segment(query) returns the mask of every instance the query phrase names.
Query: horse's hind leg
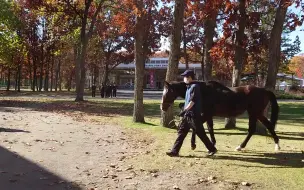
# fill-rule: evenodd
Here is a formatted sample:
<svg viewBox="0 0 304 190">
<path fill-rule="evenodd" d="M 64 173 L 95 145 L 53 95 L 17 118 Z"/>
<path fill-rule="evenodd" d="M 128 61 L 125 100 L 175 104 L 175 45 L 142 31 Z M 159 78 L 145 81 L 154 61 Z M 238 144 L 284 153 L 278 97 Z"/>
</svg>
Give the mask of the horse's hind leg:
<svg viewBox="0 0 304 190">
<path fill-rule="evenodd" d="M 241 144 L 241 145 L 236 148 L 235 150 L 240 151 L 244 148 L 245 148 L 248 142 L 252 136 L 255 132 L 256 130 L 256 126 L 257 118 L 252 116 L 249 116 L 249 126 L 248 133 L 245 139 Z"/>
<path fill-rule="evenodd" d="M 216 138 L 215 140 L 213 125 L 214 126 L 212 117 L 207 120 L 207 125 L 211 140 L 212 143 L 215 147 L 216 142 Z"/>
<path fill-rule="evenodd" d="M 279 139 L 277 135 L 274 130 L 274 126 L 271 123 L 266 117 L 262 115 L 262 116 L 259 117 L 259 120 L 262 122 L 263 126 L 264 124 L 272 136 L 274 140 L 275 144 L 275 151 L 276 151 L 280 150 L 279 141 Z"/>
</svg>

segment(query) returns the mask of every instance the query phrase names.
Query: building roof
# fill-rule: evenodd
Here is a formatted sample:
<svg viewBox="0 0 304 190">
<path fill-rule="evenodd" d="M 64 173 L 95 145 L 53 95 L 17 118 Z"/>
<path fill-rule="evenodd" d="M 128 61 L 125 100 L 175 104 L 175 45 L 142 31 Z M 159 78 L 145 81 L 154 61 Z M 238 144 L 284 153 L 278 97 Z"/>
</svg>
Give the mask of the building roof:
<svg viewBox="0 0 304 190">
<path fill-rule="evenodd" d="M 169 58 L 167 57 L 151 57 L 146 61 L 145 66 L 145 68 L 148 69 L 167 69 L 168 65 Z M 134 69 L 135 67 L 135 66 L 134 62 L 132 62 L 128 64 L 122 64 L 118 65 L 115 69 Z M 199 64 L 194 63 L 190 63 L 189 66 L 190 69 L 201 69 L 201 65 Z M 186 64 L 179 62 L 178 68 L 181 69 L 186 69 Z"/>
</svg>

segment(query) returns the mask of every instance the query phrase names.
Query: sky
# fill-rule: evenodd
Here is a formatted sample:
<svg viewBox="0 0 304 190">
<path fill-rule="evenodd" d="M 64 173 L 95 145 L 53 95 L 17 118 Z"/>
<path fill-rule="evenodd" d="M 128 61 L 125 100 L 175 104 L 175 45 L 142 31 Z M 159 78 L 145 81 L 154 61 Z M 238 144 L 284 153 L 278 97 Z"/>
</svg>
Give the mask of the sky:
<svg viewBox="0 0 304 190">
<path fill-rule="evenodd" d="M 299 28 L 290 34 L 290 37 L 293 41 L 297 35 L 298 35 L 301 42 L 301 47 L 300 45 L 301 49 L 301 52 L 299 53 L 304 53 L 304 31 L 304 27 L 299 27 Z M 302 29 L 303 31 L 299 31 Z"/>
<path fill-rule="evenodd" d="M 298 35 L 301 42 L 301 52 L 299 53 L 304 53 L 304 26 L 302 25 L 303 26 L 297 27 L 297 29 L 290 34 L 290 37 L 293 41 L 297 35 Z M 291 11 L 296 13 L 297 14 L 301 14 L 301 10 L 298 9 L 293 6 L 291 7 L 290 8 Z"/>
</svg>

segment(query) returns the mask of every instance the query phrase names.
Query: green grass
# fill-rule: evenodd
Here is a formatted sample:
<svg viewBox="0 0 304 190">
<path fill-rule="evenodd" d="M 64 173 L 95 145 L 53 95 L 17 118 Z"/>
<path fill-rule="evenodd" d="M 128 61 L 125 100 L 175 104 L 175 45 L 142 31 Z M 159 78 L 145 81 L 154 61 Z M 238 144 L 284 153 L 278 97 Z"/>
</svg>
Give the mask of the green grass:
<svg viewBox="0 0 304 190">
<path fill-rule="evenodd" d="M 185 140 L 180 153 L 182 157 L 176 158 L 172 158 L 165 155 L 165 152 L 172 147 L 177 135 L 175 129 L 168 129 L 160 126 L 160 111 L 159 107 L 160 101 L 150 100 L 145 100 L 145 124 L 132 123 L 133 100 L 125 100 L 97 99 L 89 102 L 77 103 L 72 100 L 39 98 L 20 99 L 17 101 L 13 98 L 4 98 L 5 100 L 0 101 L 0 105 L 5 106 L 14 106 L 31 108 L 40 111 L 50 111 L 70 113 L 75 115 L 84 114 L 91 120 L 96 122 L 112 124 L 116 124 L 124 127 L 132 133 L 135 128 L 141 131 L 141 135 L 134 134 L 134 138 L 149 139 L 153 139 L 146 149 L 151 151 L 147 154 L 140 155 L 127 161 L 134 166 L 148 170 L 153 169 L 159 169 L 163 171 L 170 170 L 189 172 L 196 172 L 199 178 L 205 177 L 213 175 L 223 180 L 243 181 L 247 181 L 254 184 L 254 188 L 259 189 L 301 189 L 304 185 L 304 154 L 301 152 L 304 151 L 304 102 L 286 102 L 280 103 L 280 112 L 278 124 L 276 130 L 280 138 L 280 143 L 282 150 L 279 152 L 274 152 L 274 143 L 272 139 L 268 137 L 259 135 L 254 135 L 243 152 L 235 152 L 234 148 L 240 144 L 244 139 L 246 135 L 248 127 L 248 121 L 246 113 L 237 119 L 237 129 L 228 130 L 224 129 L 224 118 L 215 118 L 214 128 L 217 141 L 217 147 L 219 151 L 214 158 L 205 158 L 206 149 L 202 143 L 197 138 L 197 150 L 193 151 L 190 148 L 190 134 Z M 178 108 L 174 111 L 178 114 Z M 179 102 L 175 104 L 176 109 Z"/>
<path fill-rule="evenodd" d="M 248 181 L 255 184 L 258 189 L 302 189 L 304 182 L 304 154 L 300 151 L 304 151 L 304 103 L 298 103 L 292 102 L 280 103 L 280 115 L 276 131 L 280 137 L 280 143 L 282 150 L 279 152 L 274 152 L 274 141 L 269 137 L 254 135 L 248 144 L 244 152 L 235 152 L 234 148 L 240 144 L 244 140 L 248 127 L 248 120 L 245 114 L 237 120 L 237 129 L 231 130 L 224 129 L 224 118 L 215 118 L 215 133 L 217 141 L 218 154 L 213 158 L 206 158 L 205 155 L 206 150 L 203 144 L 197 139 L 198 147 L 196 151 L 190 151 L 190 134 L 185 140 L 180 153 L 183 156 L 179 158 L 170 158 L 165 155 L 165 151 L 171 148 L 176 138 L 176 130 L 172 129 L 167 129 L 159 126 L 160 120 L 159 102 L 155 101 L 145 101 L 147 109 L 145 111 L 147 124 L 136 124 L 132 123 L 131 116 L 123 118 L 120 123 L 123 126 L 140 128 L 154 137 L 156 141 L 147 149 L 152 150 L 150 154 L 139 156 L 129 162 L 144 169 L 177 170 L 175 171 L 197 172 L 200 176 L 207 176 L 212 174 L 222 179 L 229 179 L 235 181 Z"/>
<path fill-rule="evenodd" d="M 299 100 L 304 100 L 304 94 L 299 92 L 300 93 L 290 93 L 279 91 L 277 91 L 275 92 L 277 99 L 284 99 Z"/>
</svg>

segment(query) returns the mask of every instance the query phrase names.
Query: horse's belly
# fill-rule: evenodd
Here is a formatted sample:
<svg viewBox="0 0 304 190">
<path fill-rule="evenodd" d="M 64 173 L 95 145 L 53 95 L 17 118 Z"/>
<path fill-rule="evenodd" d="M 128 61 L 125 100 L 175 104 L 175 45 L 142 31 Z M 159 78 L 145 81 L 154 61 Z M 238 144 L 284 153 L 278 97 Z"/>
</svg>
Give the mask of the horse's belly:
<svg viewBox="0 0 304 190">
<path fill-rule="evenodd" d="M 240 107 L 231 108 L 231 106 L 227 106 L 229 105 L 225 106 L 216 106 L 215 109 L 215 113 L 214 111 L 215 116 L 224 117 L 234 117 L 238 116 L 242 114 L 246 111 L 246 108 Z"/>
</svg>

